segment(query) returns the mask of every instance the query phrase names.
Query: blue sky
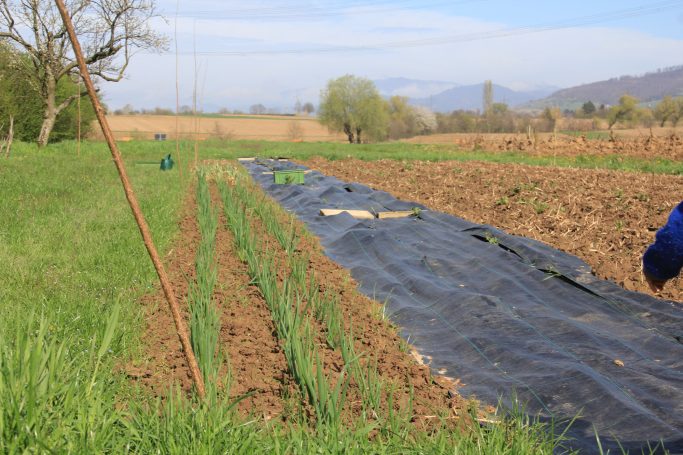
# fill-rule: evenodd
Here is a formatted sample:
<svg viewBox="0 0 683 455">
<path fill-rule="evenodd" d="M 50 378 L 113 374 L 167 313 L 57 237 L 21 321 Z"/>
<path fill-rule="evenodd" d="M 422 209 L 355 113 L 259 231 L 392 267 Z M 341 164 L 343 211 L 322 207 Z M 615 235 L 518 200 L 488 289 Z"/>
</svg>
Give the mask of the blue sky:
<svg viewBox="0 0 683 455">
<path fill-rule="evenodd" d="M 175 106 L 175 76 L 174 31 L 177 17 L 181 104 L 190 104 L 194 77 L 193 41 L 197 46 L 199 101 L 208 110 L 218 107 L 246 109 L 251 104 L 262 103 L 267 106 L 285 108 L 298 100 L 316 102 L 327 80 L 348 73 L 376 79 L 399 76 L 416 79 L 450 81 L 461 84 L 475 84 L 487 79 L 518 90 L 549 85 L 562 87 L 683 64 L 683 1 L 576 1 L 428 0 L 420 2 L 406 0 L 290 1 L 261 1 L 245 2 L 209 0 L 194 1 L 160 0 L 158 6 L 166 20 L 155 20 L 155 28 L 172 39 L 169 52 L 162 55 L 137 54 L 124 82 L 102 85 L 107 103 L 114 108 L 130 103 L 137 107 Z"/>
</svg>

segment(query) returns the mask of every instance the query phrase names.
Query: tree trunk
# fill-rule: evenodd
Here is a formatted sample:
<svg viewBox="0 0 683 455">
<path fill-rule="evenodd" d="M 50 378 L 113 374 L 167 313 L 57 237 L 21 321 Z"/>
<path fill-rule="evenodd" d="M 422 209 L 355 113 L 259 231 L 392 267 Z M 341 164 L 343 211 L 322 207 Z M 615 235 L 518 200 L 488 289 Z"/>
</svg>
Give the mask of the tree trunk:
<svg viewBox="0 0 683 455">
<path fill-rule="evenodd" d="M 354 142 L 354 135 L 349 124 L 344 124 L 344 132 L 347 136 L 350 144 L 353 144 Z"/>
<path fill-rule="evenodd" d="M 361 144 L 361 128 L 357 128 L 356 131 L 356 142 L 357 144 Z"/>
<path fill-rule="evenodd" d="M 8 134 L 7 138 L 4 145 L 5 149 L 5 156 L 6 160 L 10 156 L 13 139 L 13 134 L 14 134 L 13 130 L 14 118 L 13 116 L 10 116 L 10 122 Z M 0 148 L 0 153 L 2 150 L 2 148 Z"/>
<path fill-rule="evenodd" d="M 50 135 L 54 126 L 56 119 L 56 111 L 50 111 L 46 110 L 38 139 L 38 143 L 39 147 L 43 147 L 47 145 L 49 140 Z"/>
<path fill-rule="evenodd" d="M 58 114 L 56 106 L 56 82 L 48 79 L 46 90 L 46 103 L 43 115 L 43 121 L 38 139 L 38 146 L 43 147 L 47 145 L 51 133 L 54 127 L 57 114 Z"/>
</svg>

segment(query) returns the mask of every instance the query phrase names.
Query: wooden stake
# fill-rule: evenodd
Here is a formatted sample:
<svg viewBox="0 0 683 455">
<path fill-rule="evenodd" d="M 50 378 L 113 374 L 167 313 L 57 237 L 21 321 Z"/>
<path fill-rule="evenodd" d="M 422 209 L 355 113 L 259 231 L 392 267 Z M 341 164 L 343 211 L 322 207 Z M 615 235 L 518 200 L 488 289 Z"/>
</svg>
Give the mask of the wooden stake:
<svg viewBox="0 0 683 455">
<path fill-rule="evenodd" d="M 78 93 L 79 95 L 77 99 L 78 116 L 77 137 L 77 154 L 80 158 L 81 144 L 81 124 L 82 120 L 81 113 L 81 88 L 82 80 L 79 76 L 78 85 Z"/>
<path fill-rule="evenodd" d="M 55 0 L 64 24 L 72 44 L 79 67 L 81 76 L 94 108 L 97 118 L 109 147 L 123 186 L 126 197 L 142 236 L 146 248 L 153 263 L 173 316 L 177 331 L 198 394 L 202 400 L 205 396 L 205 389 L 204 382 L 192 349 L 186 325 L 181 316 L 178 302 L 157 251 L 147 224 L 141 211 L 136 197 L 127 175 L 124 163 L 109 125 L 106 119 L 104 110 L 97 96 L 94 85 L 89 73 L 70 17 L 64 4 L 64 0 Z"/>
<path fill-rule="evenodd" d="M 346 213 L 357 219 L 374 219 L 376 216 L 369 211 L 363 210 L 339 209 L 320 209 L 320 215 L 325 216 L 331 216 L 338 215 L 345 212 Z"/>
<path fill-rule="evenodd" d="M 197 115 L 197 65 L 196 40 L 196 20 L 193 24 L 193 44 L 194 66 L 194 76 L 193 99 L 194 142 L 194 168 L 197 169 L 198 159 L 198 143 L 199 125 Z"/>
<path fill-rule="evenodd" d="M 415 216 L 415 211 L 391 211 L 387 212 L 378 212 L 378 215 L 377 213 L 379 219 L 386 219 L 403 218 L 413 216 Z"/>
</svg>

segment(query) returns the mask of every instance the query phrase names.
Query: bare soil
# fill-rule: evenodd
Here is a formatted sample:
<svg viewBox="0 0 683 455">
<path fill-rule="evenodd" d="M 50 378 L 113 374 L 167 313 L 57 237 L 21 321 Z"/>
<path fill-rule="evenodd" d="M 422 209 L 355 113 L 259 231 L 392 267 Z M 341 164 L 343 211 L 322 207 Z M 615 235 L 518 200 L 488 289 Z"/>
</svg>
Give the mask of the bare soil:
<svg viewBox="0 0 683 455">
<path fill-rule="evenodd" d="M 257 290 L 251 285 L 245 266 L 234 254 L 232 235 L 224 228 L 225 224 L 221 214 L 216 240 L 217 251 L 218 277 L 213 298 L 221 315 L 220 348 L 222 353 L 230 362 L 221 370 L 224 375 L 230 370 L 230 395 L 237 398 L 251 391 L 251 396 L 239 403 L 238 408 L 243 413 L 270 418 L 283 412 L 282 397 L 288 395 L 293 387 L 284 356 L 281 350 L 269 312 Z M 132 365 L 127 368 L 128 375 L 142 384 L 155 396 L 166 397 L 171 387 L 177 384 L 186 392 L 190 391 L 192 383 L 175 327 L 162 292 L 145 296 L 141 301 L 146 311 L 146 328 L 143 338 L 146 356 L 141 364 Z M 195 278 L 195 255 L 201 237 L 196 217 L 196 201 L 193 193 L 188 199 L 180 221 L 180 232 L 175 245 L 166 258 L 166 267 L 177 296 L 183 301 L 183 308 L 187 310 L 188 283 Z M 185 320 L 189 321 L 189 314 L 185 311 Z"/>
<path fill-rule="evenodd" d="M 196 119 L 190 116 L 178 116 L 178 136 L 182 139 L 194 139 L 203 140 L 210 139 L 235 140 L 257 140 L 290 141 L 298 142 L 305 141 L 318 141 L 339 142 L 345 139 L 341 134 L 330 133 L 327 128 L 321 125 L 315 117 L 299 116 L 255 116 L 250 115 L 238 116 L 227 115 L 212 117 L 200 117 Z M 176 117 L 160 115 L 109 115 L 107 119 L 117 139 L 124 141 L 144 139 L 148 140 L 153 139 L 155 133 L 166 133 L 168 140 L 176 140 Z"/>
<path fill-rule="evenodd" d="M 474 222 L 492 225 L 513 234 L 534 238 L 581 258 L 593 268 L 597 276 L 614 281 L 626 289 L 652 294 L 641 275 L 641 257 L 647 246 L 653 241 L 656 230 L 665 223 L 669 213 L 681 200 L 683 192 L 683 177 L 601 170 L 575 169 L 477 162 L 454 163 L 450 162 L 433 163 L 416 161 L 405 162 L 389 160 L 367 162 L 351 159 L 336 161 L 314 158 L 302 164 L 344 180 L 358 182 L 388 192 L 401 199 L 422 203 L 432 209 L 442 211 Z M 683 302 L 680 279 L 670 281 L 659 297 Z"/>
<path fill-rule="evenodd" d="M 287 419 L 294 406 L 303 406 L 292 401 L 301 399 L 290 373 L 268 309 L 258 289 L 249 278 L 246 267 L 237 257 L 232 237 L 221 214 L 217 235 L 218 281 L 214 296 L 221 315 L 220 348 L 228 358 L 232 382 L 229 395 L 236 397 L 248 392 L 255 394 L 239 404 L 238 410 L 245 415 Z M 381 318 L 381 305 L 359 293 L 349 273 L 325 256 L 316 238 L 304 236 L 298 248 L 301 255 L 309 258 L 308 272 L 314 273 L 321 286 L 321 292 L 328 291 L 339 297 L 345 327 L 353 327 L 357 353 L 363 353 L 363 362 L 376 361 L 384 384 L 383 402 L 387 404 L 387 390 L 393 389 L 394 410 L 405 409 L 412 403 L 414 423 L 422 427 L 438 425 L 440 415 L 455 422 L 469 419 L 469 409 L 476 404 L 457 395 L 458 379 L 430 375 L 430 367 L 419 362 L 419 358 L 397 334 L 397 329 Z M 125 370 L 131 379 L 140 383 L 155 396 L 165 397 L 171 385 L 179 383 L 186 392 L 191 388 L 190 377 L 172 321 L 161 290 L 140 300 L 146 311 L 147 327 L 143 336 L 146 356 L 142 361 L 127 366 Z M 200 236 L 196 219 L 196 201 L 190 196 L 180 222 L 180 234 L 174 247 L 166 257 L 167 270 L 176 288 L 176 292 L 183 300 L 187 299 L 188 281 L 194 279 L 194 257 Z M 315 321 L 316 339 L 323 359 L 325 374 L 335 379 L 344 368 L 340 354 L 325 343 L 325 328 Z M 362 412 L 358 385 L 351 381 L 348 410 L 352 416 Z M 277 243 L 272 239 L 263 238 L 274 249 Z M 262 227 L 256 229 L 262 236 L 266 236 Z"/>
</svg>

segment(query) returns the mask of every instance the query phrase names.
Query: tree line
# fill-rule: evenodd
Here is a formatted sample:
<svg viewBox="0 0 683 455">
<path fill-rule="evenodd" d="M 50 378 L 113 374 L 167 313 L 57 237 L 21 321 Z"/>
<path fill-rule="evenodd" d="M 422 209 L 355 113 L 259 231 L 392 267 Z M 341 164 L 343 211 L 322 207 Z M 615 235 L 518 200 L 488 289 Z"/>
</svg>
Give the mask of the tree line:
<svg viewBox="0 0 683 455">
<path fill-rule="evenodd" d="M 547 107 L 541 112 L 536 114 L 514 111 L 507 104 L 493 102 L 493 85 L 491 81 L 484 82 L 482 97 L 483 111 L 455 110 L 450 113 L 434 113 L 423 107 L 409 105 L 406 97 L 394 96 L 385 101 L 371 80 L 349 75 L 329 81 L 322 94 L 318 112 L 319 120 L 331 130 L 343 133 L 350 143 L 372 142 L 387 139 L 397 139 L 432 133 L 519 133 L 531 130 L 538 132 L 555 132 L 561 125 L 567 129 L 576 130 L 611 129 L 618 125 L 626 127 L 665 125 L 669 124 L 675 127 L 683 116 L 683 97 L 666 97 L 653 107 L 642 106 L 634 96 L 623 95 L 616 106 L 595 105 L 590 99 L 576 110 L 562 110 L 557 107 Z"/>
</svg>

